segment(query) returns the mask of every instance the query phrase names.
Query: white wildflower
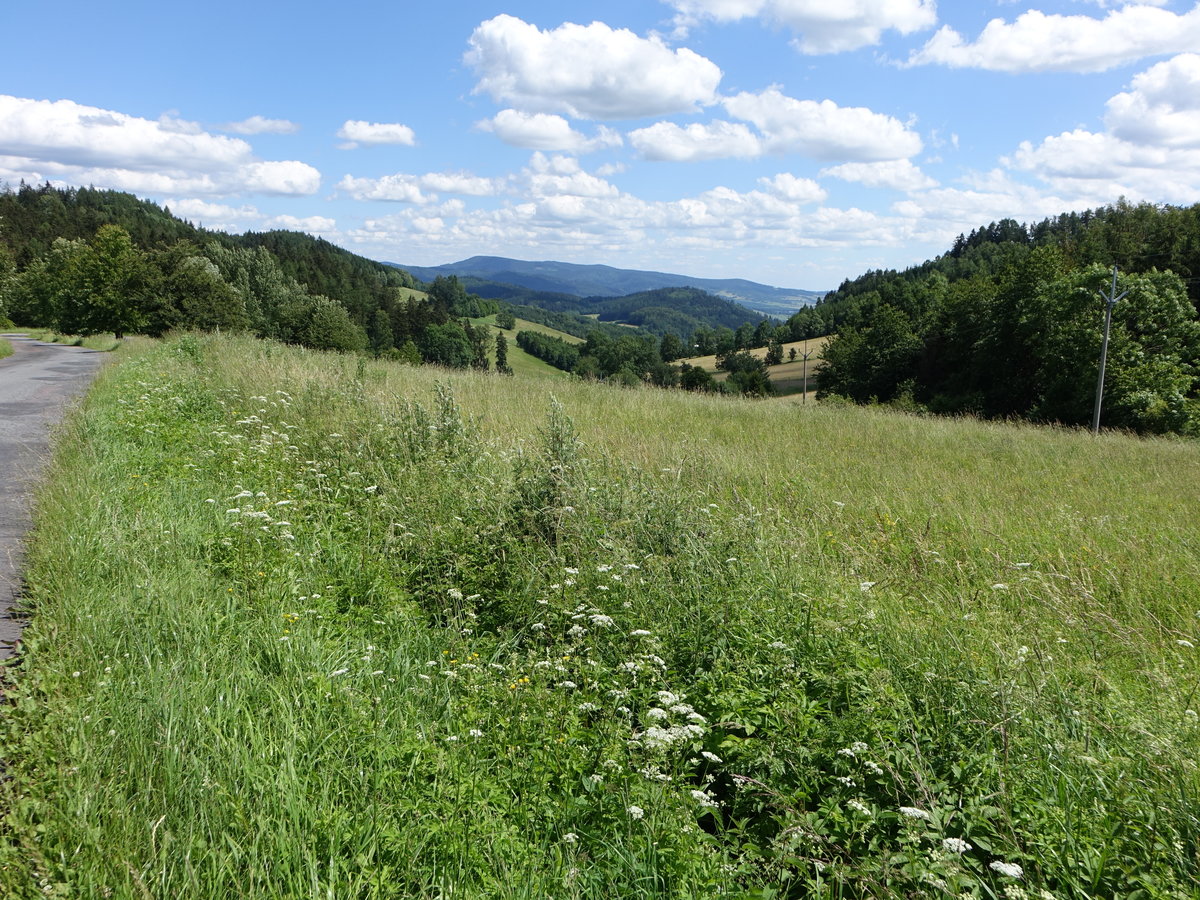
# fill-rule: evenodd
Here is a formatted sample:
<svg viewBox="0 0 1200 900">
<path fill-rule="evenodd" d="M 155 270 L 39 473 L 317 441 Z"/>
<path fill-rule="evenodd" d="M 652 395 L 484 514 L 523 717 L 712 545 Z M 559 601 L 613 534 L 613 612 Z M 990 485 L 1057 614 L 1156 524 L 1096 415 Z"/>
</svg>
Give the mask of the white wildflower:
<svg viewBox="0 0 1200 900">
<path fill-rule="evenodd" d="M 483 732 L 478 729 L 469 729 L 469 736 L 473 738 L 483 738 Z"/>
<path fill-rule="evenodd" d="M 944 849 L 951 853 L 962 854 L 972 849 L 972 845 L 960 838 L 953 837 L 943 838 L 942 844 Z"/>
<path fill-rule="evenodd" d="M 870 808 L 858 799 L 852 799 L 846 802 L 847 807 L 864 815 L 870 816 L 872 813 Z"/>
<path fill-rule="evenodd" d="M 988 867 L 1002 875 L 1016 879 L 1022 878 L 1023 874 L 1023 870 L 1020 865 L 1013 863 L 1008 863 L 997 860 L 991 863 Z"/>
<path fill-rule="evenodd" d="M 911 807 L 903 806 L 899 808 L 899 812 L 904 816 L 915 819 L 927 820 L 931 819 L 929 813 L 921 809 Z"/>
<path fill-rule="evenodd" d="M 578 841 L 578 836 L 573 832 L 569 832 L 563 835 L 563 842 L 573 844 Z"/>
<path fill-rule="evenodd" d="M 719 804 L 715 800 L 709 792 L 701 790 L 691 790 L 691 795 L 702 807 L 709 808 L 718 808 Z"/>
<path fill-rule="evenodd" d="M 632 805 L 627 808 L 627 812 L 630 817 L 635 820 L 641 820 L 644 816 L 644 809 L 636 805 Z"/>
<path fill-rule="evenodd" d="M 636 629 L 630 632 L 630 636 L 649 636 L 652 634 L 650 631 L 643 629 Z"/>
<path fill-rule="evenodd" d="M 877 584 L 877 582 L 869 581 L 864 581 L 859 584 L 861 592 L 867 592 Z"/>
<path fill-rule="evenodd" d="M 701 756 L 713 763 L 721 763 L 724 761 L 719 756 L 709 751 L 701 751 Z"/>
</svg>

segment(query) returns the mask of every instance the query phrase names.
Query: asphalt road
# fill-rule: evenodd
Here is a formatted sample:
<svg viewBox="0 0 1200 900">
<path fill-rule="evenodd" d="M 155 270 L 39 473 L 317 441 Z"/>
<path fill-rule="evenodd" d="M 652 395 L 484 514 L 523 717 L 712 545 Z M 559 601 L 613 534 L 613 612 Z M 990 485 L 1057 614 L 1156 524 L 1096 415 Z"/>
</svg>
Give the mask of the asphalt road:
<svg viewBox="0 0 1200 900">
<path fill-rule="evenodd" d="M 84 393 L 107 354 L 86 349 L 38 342 L 19 335 L 2 334 L 14 347 L 14 354 L 0 361 L 0 659 L 11 656 L 21 631 L 21 621 L 9 618 L 9 609 L 19 590 L 22 542 L 30 526 L 31 491 L 48 454 L 51 429 L 62 417 L 69 402 Z"/>
</svg>

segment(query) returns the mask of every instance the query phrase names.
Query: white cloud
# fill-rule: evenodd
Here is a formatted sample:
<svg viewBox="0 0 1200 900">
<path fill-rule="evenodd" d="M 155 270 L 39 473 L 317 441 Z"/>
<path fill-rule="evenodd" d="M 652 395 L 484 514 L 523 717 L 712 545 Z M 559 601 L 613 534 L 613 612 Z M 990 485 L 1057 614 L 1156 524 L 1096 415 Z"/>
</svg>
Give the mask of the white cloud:
<svg viewBox="0 0 1200 900">
<path fill-rule="evenodd" d="M 63 100 L 47 101 L 0 95 L 0 166 L 7 175 L 34 181 L 50 178 L 66 184 L 87 184 L 147 194 L 189 193 L 219 195 L 253 192 L 310 195 L 319 189 L 320 173 L 313 167 L 299 161 L 263 161 L 256 159 L 249 144 L 243 140 L 204 132 L 194 124 L 169 115 L 155 121 Z"/>
<path fill-rule="evenodd" d="M 451 193 L 472 196 L 491 196 L 503 190 L 504 179 L 491 179 L 463 172 L 453 173 L 429 173 L 418 175 L 399 173 L 378 178 L 357 178 L 348 174 L 344 176 L 338 184 L 338 188 L 358 200 L 401 202 L 421 205 L 434 202 L 438 193 Z"/>
<path fill-rule="evenodd" d="M 608 120 L 626 119 L 690 111 L 714 102 L 722 73 L 714 63 L 686 48 L 672 49 L 656 37 L 643 38 L 626 29 L 614 29 L 599 21 L 585 26 L 567 22 L 547 32 L 510 15 L 499 15 L 480 24 L 471 36 L 464 60 L 476 70 L 480 78 L 475 90 L 528 112 L 564 113 L 577 118 Z"/>
<path fill-rule="evenodd" d="M 760 155 L 763 151 L 760 139 L 744 124 L 717 120 L 706 125 L 695 123 L 682 127 L 670 122 L 662 122 L 631 132 L 628 139 L 643 158 L 661 161 L 689 161 L 731 158 L 752 158 Z"/>
<path fill-rule="evenodd" d="M 415 145 L 415 132 L 409 127 L 399 123 L 375 123 L 359 120 L 346 120 L 336 135 L 347 142 L 338 146 L 342 149 L 354 149 L 361 145 L 400 145 L 411 146 Z"/>
<path fill-rule="evenodd" d="M 1081 202 L 1111 202 L 1123 194 L 1131 200 L 1149 200 L 1158 202 L 1191 203 L 1200 201 L 1200 150 L 1135 144 L 1108 134 L 1077 130 L 1046 138 L 1036 146 L 1029 142 L 1022 142 L 1015 153 L 1002 161 L 1012 168 L 1033 174 L 1057 192 L 1070 198 L 1075 205 Z"/>
<path fill-rule="evenodd" d="M 736 118 L 751 122 L 761 131 L 766 152 L 795 153 L 819 159 L 862 161 L 876 161 L 907 158 L 921 151 L 921 138 L 897 119 L 860 107 L 841 107 L 832 101 L 797 100 L 786 96 L 773 87 L 758 94 L 742 93 L 723 101 L 726 110 Z"/>
<path fill-rule="evenodd" d="M 529 165 L 523 172 L 524 185 L 533 198 L 551 198 L 565 196 L 583 198 L 616 197 L 620 193 L 614 185 L 602 178 L 584 171 L 577 160 L 572 157 L 563 156 L 547 157 L 540 152 L 533 154 Z"/>
<path fill-rule="evenodd" d="M 941 28 L 924 47 L 910 55 L 907 65 L 934 64 L 1011 72 L 1069 71 L 1078 72 L 1099 72 L 1149 56 L 1193 50 L 1200 46 L 1200 3 L 1182 15 L 1144 4 L 1124 6 L 1099 19 L 1081 15 L 1049 15 L 1037 10 L 1028 10 L 1010 23 L 995 18 L 987 24 L 977 40 L 970 43 L 948 26 Z"/>
<path fill-rule="evenodd" d="M 1131 91 L 1118 94 L 1108 101 L 1105 122 L 1114 137 L 1136 143 L 1175 148 L 1200 148 L 1200 55 L 1189 53 L 1155 65 L 1134 77 Z"/>
<path fill-rule="evenodd" d="M 602 126 L 595 137 L 590 139 L 580 132 L 572 128 L 566 119 L 558 115 L 543 113 L 527 113 L 513 109 L 504 109 L 492 119 L 478 123 L 478 127 L 492 132 L 508 145 L 535 150 L 553 150 L 584 153 L 607 147 L 620 146 L 624 141 L 617 132 Z"/>
<path fill-rule="evenodd" d="M 936 22 L 936 5 L 934 0 L 846 0 L 834 3 L 827 0 L 667 0 L 677 11 L 676 24 L 683 34 L 690 25 L 706 19 L 723 23 L 753 17 L 783 25 L 801 36 L 793 43 L 803 53 L 818 54 L 842 52 L 880 43 L 884 30 L 893 30 L 906 34 L 932 27 Z"/>
<path fill-rule="evenodd" d="M 771 178 L 762 177 L 758 181 L 768 192 L 788 200 L 801 203 L 823 202 L 827 195 L 826 191 L 813 180 L 805 178 L 798 178 L 790 173 L 780 173 Z"/>
<path fill-rule="evenodd" d="M 822 169 L 819 175 L 833 177 L 852 182 L 856 182 L 872 188 L 882 187 L 905 192 L 928 189 L 936 186 L 937 182 L 925 174 L 908 159 L 867 163 L 848 163 Z"/>
<path fill-rule="evenodd" d="M 300 129 L 299 125 L 290 121 L 282 119 L 269 119 L 257 114 L 244 120 L 237 122 L 231 122 L 221 126 L 223 130 L 244 135 L 254 135 L 267 133 L 278 134 L 296 134 Z"/>
<path fill-rule="evenodd" d="M 327 217 L 319 216 L 297 217 L 287 214 L 274 216 L 266 220 L 265 225 L 268 228 L 307 232 L 311 234 L 331 234 L 337 231 L 335 220 Z"/>
</svg>

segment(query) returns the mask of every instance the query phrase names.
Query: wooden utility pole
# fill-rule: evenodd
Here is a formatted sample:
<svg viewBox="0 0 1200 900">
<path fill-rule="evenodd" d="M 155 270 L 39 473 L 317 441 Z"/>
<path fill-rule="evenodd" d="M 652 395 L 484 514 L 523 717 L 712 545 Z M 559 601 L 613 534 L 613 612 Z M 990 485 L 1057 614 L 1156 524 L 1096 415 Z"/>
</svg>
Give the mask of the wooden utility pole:
<svg viewBox="0 0 1200 900">
<path fill-rule="evenodd" d="M 1099 371 L 1095 397 L 1092 429 L 1093 435 L 1098 434 L 1104 385 L 1107 352 L 1109 342 L 1113 307 L 1120 300 L 1128 294 L 1128 289 L 1117 296 L 1117 266 L 1113 267 L 1112 287 L 1110 293 L 1106 294 L 1101 289 L 1100 293 L 1106 304 L 1103 338 L 1099 366 Z"/>
<path fill-rule="evenodd" d="M 807 379 L 808 361 L 812 352 L 813 351 L 809 349 L 804 350 L 802 355 L 803 361 L 803 384 L 802 405 L 806 405 L 807 395 Z"/>
</svg>

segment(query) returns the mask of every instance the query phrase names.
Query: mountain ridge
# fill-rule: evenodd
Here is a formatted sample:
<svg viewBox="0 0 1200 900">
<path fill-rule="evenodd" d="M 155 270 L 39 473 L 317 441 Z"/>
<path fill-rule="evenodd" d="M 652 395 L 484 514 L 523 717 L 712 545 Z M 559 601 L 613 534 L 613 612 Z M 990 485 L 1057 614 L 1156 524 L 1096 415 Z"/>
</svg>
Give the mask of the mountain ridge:
<svg viewBox="0 0 1200 900">
<path fill-rule="evenodd" d="M 386 264 L 408 271 L 415 277 L 428 282 L 439 276 L 470 276 L 540 291 L 572 294 L 582 297 L 616 297 L 668 287 L 695 287 L 736 302 L 755 312 L 779 318 L 786 318 L 798 310 L 813 304 L 828 292 L 770 286 L 741 278 L 713 279 L 648 270 L 624 269 L 603 264 L 566 263 L 551 260 L 529 261 L 503 257 L 478 255 L 463 260 L 432 267 L 415 266 L 390 262 Z"/>
</svg>

